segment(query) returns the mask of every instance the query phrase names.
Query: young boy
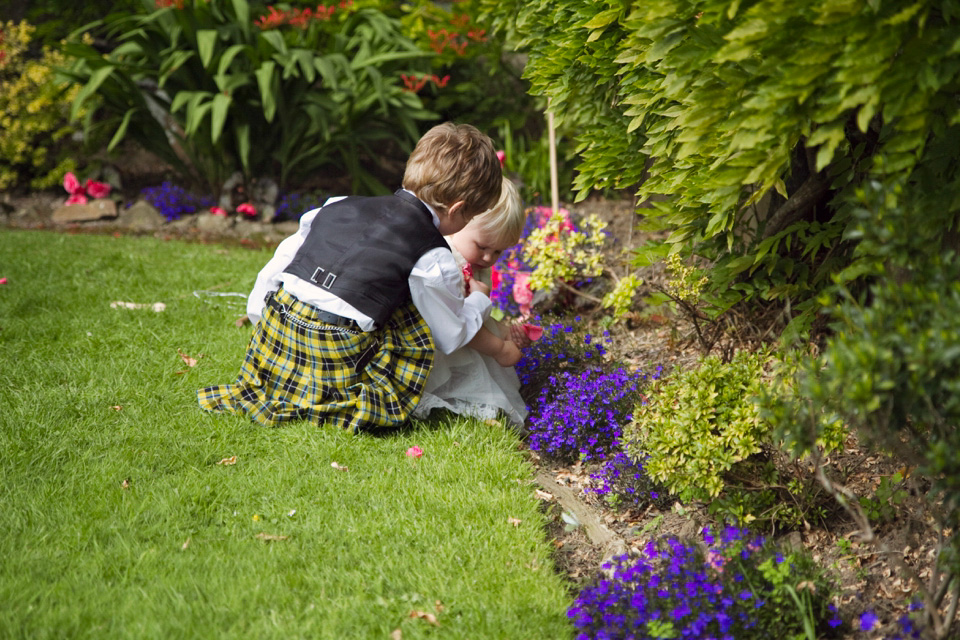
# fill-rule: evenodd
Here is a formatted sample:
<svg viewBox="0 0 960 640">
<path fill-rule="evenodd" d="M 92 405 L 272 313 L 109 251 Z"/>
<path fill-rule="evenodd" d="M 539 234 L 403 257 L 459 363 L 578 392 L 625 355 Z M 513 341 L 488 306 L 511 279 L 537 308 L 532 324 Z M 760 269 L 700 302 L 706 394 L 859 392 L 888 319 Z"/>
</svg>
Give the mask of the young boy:
<svg viewBox="0 0 960 640">
<path fill-rule="evenodd" d="M 491 302 L 481 294 L 461 295 L 461 271 L 442 236 L 458 232 L 477 214 L 493 206 L 500 194 L 502 174 L 491 140 L 472 126 L 447 123 L 434 127 L 421 138 L 408 161 L 401 190 L 390 196 L 339 198 L 303 216 L 297 233 L 283 241 L 259 275 L 247 304 L 248 315 L 256 326 L 236 383 L 199 389 L 198 401 L 205 410 L 247 414 L 260 425 L 273 426 L 282 421 L 303 419 L 354 430 L 402 424 L 418 403 L 437 348 L 449 353 L 467 344 L 509 366 L 521 358 L 518 347 L 481 327 Z"/>
</svg>

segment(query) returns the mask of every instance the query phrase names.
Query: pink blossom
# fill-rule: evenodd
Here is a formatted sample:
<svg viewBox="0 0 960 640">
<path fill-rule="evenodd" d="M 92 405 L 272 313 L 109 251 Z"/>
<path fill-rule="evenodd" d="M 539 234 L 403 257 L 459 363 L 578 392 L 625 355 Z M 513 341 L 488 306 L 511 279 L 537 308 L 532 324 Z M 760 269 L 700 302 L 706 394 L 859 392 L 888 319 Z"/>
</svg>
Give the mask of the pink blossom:
<svg viewBox="0 0 960 640">
<path fill-rule="evenodd" d="M 533 294 L 529 286 L 530 274 L 525 272 L 517 272 L 512 291 L 514 299 L 518 304 L 520 310 L 523 315 L 529 315 L 533 298 Z"/>
<path fill-rule="evenodd" d="M 423 450 L 418 446 L 413 446 L 408 448 L 406 452 L 406 456 L 417 459 L 423 456 Z"/>
<path fill-rule="evenodd" d="M 501 169 L 504 168 L 506 155 L 504 151 L 501 150 L 496 152 L 497 157 L 500 163 Z"/>
<path fill-rule="evenodd" d="M 222 208 L 218 206 L 214 206 L 210 208 L 210 213 L 215 216 L 221 216 L 225 217 L 229 214 Z"/>
<path fill-rule="evenodd" d="M 499 288 L 501 280 L 501 276 L 499 270 L 496 269 L 496 267 L 492 267 L 490 272 L 491 278 L 491 288 L 495 291 Z"/>
<path fill-rule="evenodd" d="M 79 181 L 73 172 L 67 172 L 64 177 L 63 182 L 63 186 L 68 193 L 72 195 L 79 193 L 83 193 L 83 190 Z"/>
<path fill-rule="evenodd" d="M 472 266 L 467 262 L 462 269 L 462 273 L 465 281 L 468 281 L 474 277 Z"/>
<path fill-rule="evenodd" d="M 542 327 L 528 323 L 523 323 L 522 328 L 527 337 L 533 342 L 537 341 L 542 337 L 543 331 Z"/>
<path fill-rule="evenodd" d="M 257 212 L 255 208 L 251 203 L 247 202 L 240 205 L 236 207 L 236 212 L 249 217 L 253 217 L 257 215 Z"/>
<path fill-rule="evenodd" d="M 90 180 L 88 179 L 85 184 L 85 192 L 91 197 L 95 199 L 106 198 L 109 194 L 111 190 L 111 186 L 107 183 Z"/>
<path fill-rule="evenodd" d="M 1 278 L 0 279 L 0 285 L 4 285 L 8 283 L 8 279 L 5 277 Z"/>
<path fill-rule="evenodd" d="M 86 204 L 88 201 L 87 197 L 82 192 L 71 195 L 67 200 L 65 204 L 67 205 L 82 204 Z"/>
</svg>

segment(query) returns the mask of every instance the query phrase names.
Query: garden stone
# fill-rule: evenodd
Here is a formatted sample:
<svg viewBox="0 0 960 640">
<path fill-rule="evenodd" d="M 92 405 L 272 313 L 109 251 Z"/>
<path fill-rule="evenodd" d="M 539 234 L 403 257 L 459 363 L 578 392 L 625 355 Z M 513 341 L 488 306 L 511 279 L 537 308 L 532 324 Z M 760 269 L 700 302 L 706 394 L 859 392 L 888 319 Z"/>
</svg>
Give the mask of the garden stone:
<svg viewBox="0 0 960 640">
<path fill-rule="evenodd" d="M 233 225 L 233 219 L 226 216 L 221 216 L 215 215 L 209 212 L 204 212 L 195 216 L 194 225 L 201 231 L 207 233 L 222 233 L 228 231 Z"/>
<path fill-rule="evenodd" d="M 233 209 L 233 192 L 235 188 L 243 184 L 243 174 L 240 172 L 235 172 L 222 184 L 218 205 L 224 210 L 229 211 Z"/>
<path fill-rule="evenodd" d="M 153 205 L 143 200 L 139 200 L 120 213 L 118 222 L 132 231 L 152 231 L 160 228 L 166 223 L 166 219 Z"/>
<path fill-rule="evenodd" d="M 97 220 L 105 218 L 116 218 L 118 214 L 116 205 L 113 200 L 104 198 L 93 200 L 85 204 L 62 205 L 53 212 L 52 219 L 53 223 L 79 222 Z"/>
<path fill-rule="evenodd" d="M 235 232 L 241 237 L 249 238 L 255 235 L 262 235 L 266 232 L 265 225 L 257 221 L 245 219 L 237 219 L 234 228 Z"/>
</svg>

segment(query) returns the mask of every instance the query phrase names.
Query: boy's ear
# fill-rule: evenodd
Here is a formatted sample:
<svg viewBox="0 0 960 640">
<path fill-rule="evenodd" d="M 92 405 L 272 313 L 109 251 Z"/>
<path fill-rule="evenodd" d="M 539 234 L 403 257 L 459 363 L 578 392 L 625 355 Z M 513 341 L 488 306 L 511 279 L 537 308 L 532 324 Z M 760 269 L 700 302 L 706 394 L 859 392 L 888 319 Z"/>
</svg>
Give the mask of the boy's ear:
<svg viewBox="0 0 960 640">
<path fill-rule="evenodd" d="M 463 214 L 465 211 L 465 201 L 461 200 L 457 201 L 448 207 L 447 210 L 448 215 L 452 216 L 458 214 Z"/>
</svg>

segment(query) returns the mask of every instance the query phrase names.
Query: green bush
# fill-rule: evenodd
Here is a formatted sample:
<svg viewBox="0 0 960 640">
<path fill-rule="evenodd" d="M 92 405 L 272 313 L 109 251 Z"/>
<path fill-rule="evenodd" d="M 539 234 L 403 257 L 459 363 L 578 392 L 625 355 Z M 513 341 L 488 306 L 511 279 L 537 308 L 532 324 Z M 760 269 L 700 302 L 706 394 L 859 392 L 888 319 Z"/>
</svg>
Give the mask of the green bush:
<svg viewBox="0 0 960 640">
<path fill-rule="evenodd" d="M 418 123 L 432 117 L 415 94 L 405 89 L 400 75 L 427 69 L 426 54 L 402 33 L 399 22 L 372 8 L 353 8 L 347 3 L 303 11 L 281 4 L 258 17 L 246 0 L 173 3 L 157 9 L 151 0 L 143 0 L 144 14 L 106 17 L 100 27 L 117 46 L 105 54 L 75 39 L 66 50 L 74 60 L 69 73 L 84 86 L 74 104 L 75 110 L 91 102 L 102 109 L 95 125 L 112 131 L 111 149 L 128 136 L 178 169 L 184 182 L 197 177 L 203 187 L 214 192 L 233 171 L 242 170 L 246 178 L 276 176 L 282 187 L 315 174 L 322 166 L 333 165 L 346 169 L 354 181 L 354 192 L 382 192 L 387 189 L 375 177 L 375 161 L 393 153 L 402 160 L 419 137 Z"/>
<path fill-rule="evenodd" d="M 698 368 L 680 373 L 663 381 L 650 392 L 647 404 L 636 406 L 633 421 L 623 430 L 628 452 L 635 461 L 645 459 L 647 473 L 685 501 L 696 500 L 710 501 L 720 495 L 725 486 L 724 476 L 739 463 L 760 452 L 763 445 L 770 442 L 771 428 L 761 420 L 754 399 L 762 387 L 764 359 L 761 355 L 739 352 L 728 365 L 715 356 L 702 359 Z"/>
<path fill-rule="evenodd" d="M 35 27 L 27 23 L 0 22 L 0 190 L 33 188 L 38 189 L 53 187 L 61 182 L 66 171 L 77 171 L 80 161 L 82 145 L 72 137 L 77 132 L 69 123 L 69 103 L 80 89 L 57 81 L 55 67 L 63 62 L 62 55 L 48 48 L 43 48 L 41 57 L 32 60 L 27 54 Z"/>
<path fill-rule="evenodd" d="M 793 328 L 807 329 L 816 317 L 816 297 L 853 259 L 852 216 L 857 188 L 870 180 L 904 185 L 903 199 L 916 198 L 922 170 L 948 162 L 931 148 L 936 140 L 955 143 L 960 135 L 956 98 L 960 74 L 960 13 L 954 3 L 909 0 L 844 2 L 838 0 L 732 3 L 725 0 L 654 0 L 628 3 L 617 0 L 480 0 L 481 6 L 530 53 L 525 73 L 534 94 L 548 97 L 560 121 L 580 132 L 577 184 L 582 198 L 595 188 L 635 188 L 641 201 L 649 200 L 654 208 L 642 210 L 650 226 L 670 230 L 667 242 L 644 247 L 647 258 L 673 252 L 699 256 L 711 265 L 703 302 L 720 311 L 740 302 L 779 306 L 800 319 Z M 939 185 L 957 198 L 956 184 Z M 842 278 L 857 279 L 856 271 L 843 271 Z"/>
</svg>

